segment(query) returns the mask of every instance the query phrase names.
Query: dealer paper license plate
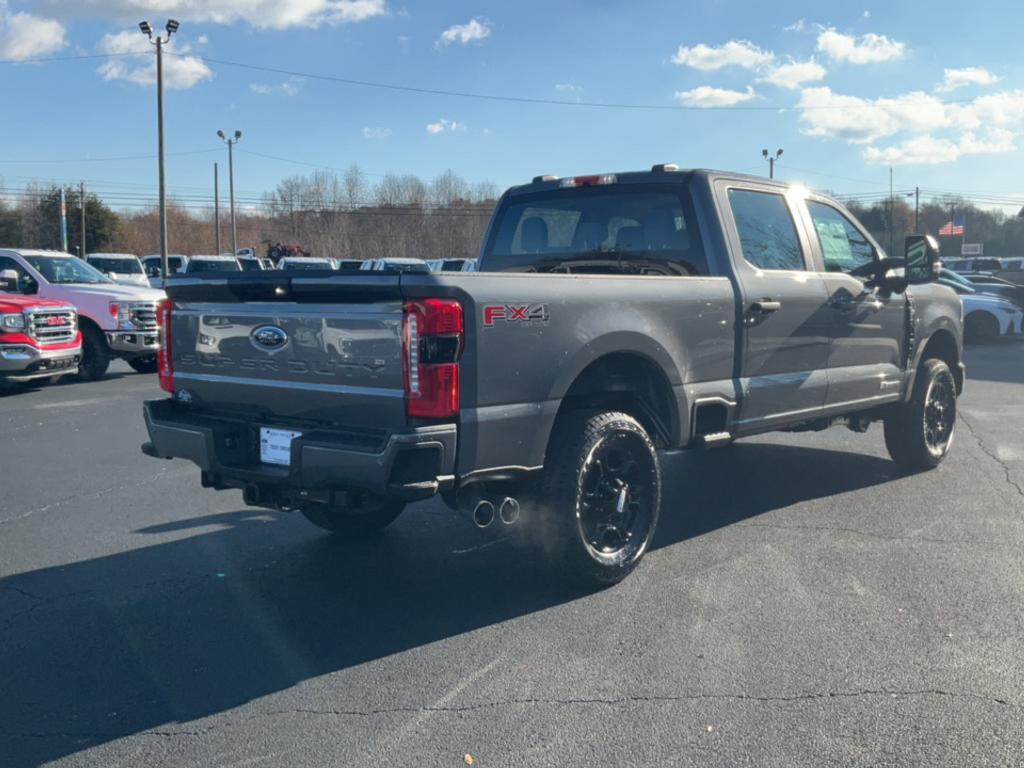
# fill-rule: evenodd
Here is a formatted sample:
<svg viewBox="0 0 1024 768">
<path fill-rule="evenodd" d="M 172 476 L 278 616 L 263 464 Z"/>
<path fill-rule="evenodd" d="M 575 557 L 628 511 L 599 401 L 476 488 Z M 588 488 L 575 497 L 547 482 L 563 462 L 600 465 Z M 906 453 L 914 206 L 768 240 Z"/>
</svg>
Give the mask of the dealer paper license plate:
<svg viewBox="0 0 1024 768">
<path fill-rule="evenodd" d="M 263 463 L 291 466 L 291 443 L 294 438 L 301 436 L 301 431 L 286 430 L 264 427 L 260 427 L 260 458 Z"/>
</svg>

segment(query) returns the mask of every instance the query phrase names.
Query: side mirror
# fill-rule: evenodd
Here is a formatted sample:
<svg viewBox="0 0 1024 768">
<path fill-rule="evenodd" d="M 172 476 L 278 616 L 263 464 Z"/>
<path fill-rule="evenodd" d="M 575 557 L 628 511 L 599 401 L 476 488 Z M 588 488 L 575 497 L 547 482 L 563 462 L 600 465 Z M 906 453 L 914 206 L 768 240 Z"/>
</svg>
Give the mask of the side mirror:
<svg viewBox="0 0 1024 768">
<path fill-rule="evenodd" d="M 0 291 L 15 292 L 18 290 L 18 273 L 12 269 L 6 269 L 4 270 L 0 270 Z"/>
<path fill-rule="evenodd" d="M 905 279 L 909 285 L 928 283 L 937 280 L 940 274 L 941 267 L 939 243 L 932 235 L 908 235 L 905 241 Z"/>
</svg>

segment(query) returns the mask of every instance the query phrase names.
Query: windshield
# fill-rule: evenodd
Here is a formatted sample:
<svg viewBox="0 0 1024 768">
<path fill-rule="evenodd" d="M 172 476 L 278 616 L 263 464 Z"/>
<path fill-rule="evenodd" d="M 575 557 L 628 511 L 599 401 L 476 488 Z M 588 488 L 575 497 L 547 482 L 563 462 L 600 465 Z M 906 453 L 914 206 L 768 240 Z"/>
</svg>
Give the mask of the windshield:
<svg viewBox="0 0 1024 768">
<path fill-rule="evenodd" d="M 630 184 L 562 189 L 509 198 L 500 212 L 485 253 L 486 270 L 511 270 L 617 272 L 702 275 L 708 272 L 688 186 L 677 184 Z"/>
<path fill-rule="evenodd" d="M 186 273 L 216 272 L 227 271 L 242 271 L 237 261 L 231 260 L 192 259 L 188 264 L 186 269 Z"/>
<path fill-rule="evenodd" d="M 255 259 L 240 259 L 239 262 L 243 271 L 259 271 L 263 269 L 263 267 L 259 261 Z"/>
<path fill-rule="evenodd" d="M 133 274 L 143 274 L 143 270 L 141 265 L 138 261 L 134 259 L 103 257 L 90 257 L 88 263 L 103 272 L 108 273 Z"/>
<path fill-rule="evenodd" d="M 94 267 L 78 258 L 70 256 L 63 257 L 32 255 L 25 255 L 24 259 L 50 283 L 55 284 L 107 284 L 113 282 Z"/>
</svg>

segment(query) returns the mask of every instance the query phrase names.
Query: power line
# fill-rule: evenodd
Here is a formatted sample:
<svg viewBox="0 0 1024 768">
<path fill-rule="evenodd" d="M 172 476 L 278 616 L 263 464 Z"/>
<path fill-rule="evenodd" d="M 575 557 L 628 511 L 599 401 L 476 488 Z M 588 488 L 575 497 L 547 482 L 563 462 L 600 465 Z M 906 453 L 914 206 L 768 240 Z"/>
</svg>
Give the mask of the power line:
<svg viewBox="0 0 1024 768">
<path fill-rule="evenodd" d="M 149 160 L 156 159 L 157 155 L 152 154 L 148 155 L 139 155 L 93 158 L 66 159 L 0 159 L 0 163 L 5 164 L 62 164 L 123 161 Z M 187 156 L 220 152 L 219 148 L 171 153 L 166 153 L 166 156 Z"/>
</svg>

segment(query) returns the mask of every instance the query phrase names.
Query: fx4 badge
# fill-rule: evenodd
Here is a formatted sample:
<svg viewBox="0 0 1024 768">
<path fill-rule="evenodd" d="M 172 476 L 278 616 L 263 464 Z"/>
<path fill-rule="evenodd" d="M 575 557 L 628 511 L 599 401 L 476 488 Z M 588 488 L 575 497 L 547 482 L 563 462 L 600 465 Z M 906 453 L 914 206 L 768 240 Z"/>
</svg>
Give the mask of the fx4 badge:
<svg viewBox="0 0 1024 768">
<path fill-rule="evenodd" d="M 548 305 L 544 304 L 505 304 L 501 305 L 484 305 L 483 310 L 483 324 L 485 328 L 494 327 L 496 323 L 535 323 L 546 324 L 549 319 Z"/>
</svg>

